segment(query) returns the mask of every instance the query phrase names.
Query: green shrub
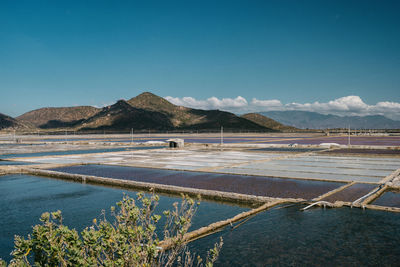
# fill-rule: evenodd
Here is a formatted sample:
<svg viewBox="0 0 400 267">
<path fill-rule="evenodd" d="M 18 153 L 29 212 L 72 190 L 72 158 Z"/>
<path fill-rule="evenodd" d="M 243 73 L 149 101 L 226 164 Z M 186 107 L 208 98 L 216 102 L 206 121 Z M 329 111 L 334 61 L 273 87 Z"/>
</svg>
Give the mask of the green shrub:
<svg viewBox="0 0 400 267">
<path fill-rule="evenodd" d="M 84 229 L 79 235 L 76 230 L 64 225 L 61 211 L 43 213 L 40 219 L 41 223 L 33 227 L 33 232 L 26 238 L 15 236 L 13 256 L 9 266 L 59 266 L 173 266 L 191 266 L 196 265 L 211 267 L 217 258 L 222 245 L 222 239 L 209 252 L 204 262 L 200 257 L 195 258 L 188 250 L 183 239 L 188 230 L 199 203 L 195 203 L 191 198 L 184 195 L 180 204 L 174 202 L 172 211 L 165 211 L 166 222 L 163 230 L 164 240 L 169 240 L 169 248 L 164 250 L 160 246 L 160 241 L 156 233 L 156 227 L 161 217 L 154 212 L 160 198 L 156 195 L 146 196 L 142 193 L 138 193 L 137 201 L 125 195 L 121 201 L 117 203 L 117 207 L 111 207 L 111 215 L 115 218 L 115 222 L 111 223 L 107 220 L 103 210 L 101 221 L 93 220 L 93 225 Z M 6 266 L 5 262 L 0 261 L 0 266 Z"/>
</svg>

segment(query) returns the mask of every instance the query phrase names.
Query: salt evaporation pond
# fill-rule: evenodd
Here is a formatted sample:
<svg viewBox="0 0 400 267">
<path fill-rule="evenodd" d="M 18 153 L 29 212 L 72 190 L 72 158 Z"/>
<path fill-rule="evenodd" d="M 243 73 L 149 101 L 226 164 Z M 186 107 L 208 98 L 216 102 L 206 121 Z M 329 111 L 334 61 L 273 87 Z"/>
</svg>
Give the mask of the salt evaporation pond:
<svg viewBox="0 0 400 267">
<path fill-rule="evenodd" d="M 6 175 L 0 177 L 0 214 L 2 215 L 0 221 L 0 258 L 9 261 L 11 252 L 13 248 L 14 234 L 26 236 L 32 232 L 32 225 L 38 224 L 40 216 L 43 212 L 61 210 L 64 218 L 64 224 L 81 231 L 86 227 L 91 225 L 93 218 L 101 218 L 100 214 L 103 209 L 109 214 L 110 207 L 122 199 L 124 192 L 133 197 L 136 196 L 136 192 L 130 190 L 100 186 L 83 184 L 54 179 L 25 175 Z M 202 227 L 214 222 L 232 217 L 239 213 L 249 209 L 244 207 L 226 205 L 215 202 L 202 201 L 193 221 L 192 230 Z M 160 196 L 159 206 L 156 213 L 161 214 L 163 210 L 167 210 L 172 209 L 172 204 L 177 201 L 180 201 L 180 198 L 166 196 Z M 163 222 L 160 222 L 159 227 L 163 228 Z"/>
<path fill-rule="evenodd" d="M 400 137 L 396 136 L 387 137 L 383 136 L 376 137 L 358 136 L 351 136 L 350 141 L 352 145 L 368 145 L 373 146 L 377 145 L 384 146 L 400 146 Z M 313 137 L 302 139 L 303 138 L 288 140 L 277 141 L 273 143 L 280 144 L 285 144 L 296 143 L 306 145 L 313 145 L 311 144 L 317 145 L 323 143 L 337 143 L 341 145 L 348 145 L 348 136 L 340 136 L 338 137 Z"/>
<path fill-rule="evenodd" d="M 153 183 L 164 184 L 194 188 L 238 193 L 262 196 L 300 198 L 310 199 L 321 195 L 338 187 L 343 185 L 343 183 L 335 182 L 310 181 L 291 179 L 276 178 L 246 175 L 222 174 L 217 173 L 178 171 L 172 170 L 129 167 L 104 165 L 94 165 L 83 165 L 55 168 L 55 171 L 77 174 L 90 175 L 113 178 Z"/>
<path fill-rule="evenodd" d="M 12 161 L 0 160 L 0 165 L 27 165 L 32 164 L 34 163 L 26 162 Z"/>
<path fill-rule="evenodd" d="M 336 209 L 312 209 L 304 212 L 300 211 L 301 204 L 285 208 L 277 207 L 257 215 L 235 229 L 227 227 L 222 231 L 195 241 L 188 245 L 194 251 L 201 253 L 214 244 L 216 239 L 222 235 L 224 243 L 220 255 L 215 266 L 360 266 L 397 266 L 400 261 L 400 217 L 397 213 L 393 213 L 381 211 L 344 208 Z"/>
<path fill-rule="evenodd" d="M 370 192 L 377 187 L 377 185 L 367 184 L 355 184 L 323 199 L 324 200 L 330 202 L 340 201 L 353 202 L 359 198 L 366 195 L 366 194 Z"/>
<path fill-rule="evenodd" d="M 324 149 L 325 148 L 307 148 L 289 147 L 265 147 L 267 148 L 262 148 L 250 149 L 248 150 L 255 151 L 259 151 L 276 152 L 309 152 L 320 151 Z"/>
<path fill-rule="evenodd" d="M 156 149 L 163 148 L 166 146 L 146 146 L 142 147 L 135 147 L 113 148 L 98 149 L 78 150 L 55 151 L 28 153 L 8 154 L 0 155 L 0 159 L 24 157 L 36 157 L 45 156 L 66 155 L 85 154 L 100 153 L 113 152 L 128 151 L 135 150 L 139 150 Z"/>
<path fill-rule="evenodd" d="M 340 149 L 331 150 L 325 151 L 321 153 L 328 154 L 366 154 L 385 155 L 400 155 L 400 149 L 361 149 L 347 148 L 344 148 Z"/>
<path fill-rule="evenodd" d="M 371 204 L 384 206 L 395 207 L 400 208 L 400 191 L 394 191 L 388 190 L 390 191 L 387 191 L 381 196 Z"/>
</svg>

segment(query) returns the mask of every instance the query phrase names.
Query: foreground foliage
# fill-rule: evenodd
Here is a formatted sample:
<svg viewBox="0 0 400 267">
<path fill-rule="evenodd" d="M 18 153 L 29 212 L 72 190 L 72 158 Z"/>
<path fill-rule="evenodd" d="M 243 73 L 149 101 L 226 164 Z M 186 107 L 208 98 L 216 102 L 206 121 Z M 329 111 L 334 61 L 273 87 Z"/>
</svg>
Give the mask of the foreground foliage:
<svg viewBox="0 0 400 267">
<path fill-rule="evenodd" d="M 189 228 L 198 205 L 190 198 L 183 196 L 181 204 L 174 203 L 172 211 L 164 211 L 166 222 L 163 230 L 164 240 L 172 241 L 168 250 L 161 249 L 159 239 L 156 233 L 156 226 L 162 217 L 153 213 L 160 198 L 156 195 L 146 196 L 142 193 L 137 193 L 137 201 L 125 195 L 122 201 L 118 202 L 116 207 L 111 207 L 111 215 L 115 218 L 115 222 L 111 223 L 107 220 L 103 211 L 101 220 L 93 219 L 93 225 L 84 229 L 80 234 L 75 230 L 63 225 L 63 218 L 60 211 L 49 213 L 43 213 L 40 219 L 42 223 L 33 227 L 33 233 L 26 238 L 15 236 L 15 248 L 12 253 L 13 258 L 8 266 L 59 266 L 187 266 L 212 266 L 217 258 L 222 245 L 222 239 L 209 252 L 204 262 L 199 256 L 195 260 L 193 255 L 189 252 L 183 239 Z M 6 263 L 0 260 L 0 266 L 6 266 Z"/>
</svg>

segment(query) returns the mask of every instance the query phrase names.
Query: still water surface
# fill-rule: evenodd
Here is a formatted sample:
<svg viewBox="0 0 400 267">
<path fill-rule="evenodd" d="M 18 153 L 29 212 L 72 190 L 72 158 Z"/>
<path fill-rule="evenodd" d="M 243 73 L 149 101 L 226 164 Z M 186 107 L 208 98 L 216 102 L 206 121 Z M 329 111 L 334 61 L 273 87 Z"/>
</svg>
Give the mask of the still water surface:
<svg viewBox="0 0 400 267">
<path fill-rule="evenodd" d="M 224 244 L 216 266 L 399 266 L 400 258 L 400 214 L 380 211 L 344 208 L 336 209 L 312 209 L 304 212 L 300 211 L 301 205 L 297 205 L 284 208 L 279 207 L 259 214 L 235 229 L 227 226 L 223 231 L 193 242 L 189 246 L 195 251 L 204 251 L 214 243 L 219 236 L 223 236 Z"/>
<path fill-rule="evenodd" d="M 100 176 L 112 178 L 170 185 L 220 191 L 271 197 L 289 197 L 310 199 L 316 197 L 343 185 L 343 183 L 299 180 L 246 175 L 225 174 L 201 172 L 195 172 L 160 169 L 118 166 L 90 164 L 91 165 L 80 165 L 63 167 L 52 169 L 56 171 L 77 174 Z"/>
<path fill-rule="evenodd" d="M 81 231 L 86 227 L 91 225 L 93 218 L 101 218 L 100 214 L 103 209 L 109 214 L 109 208 L 117 202 L 121 200 L 124 192 L 133 197 L 136 195 L 136 192 L 117 188 L 89 185 L 26 175 L 8 175 L 0 177 L 0 258 L 9 261 L 10 257 L 9 255 L 13 248 L 14 234 L 22 235 L 26 237 L 28 233 L 31 233 L 32 225 L 38 224 L 40 216 L 43 212 L 61 210 L 64 218 L 64 224 Z M 232 217 L 239 213 L 249 209 L 236 206 L 231 206 L 213 202 L 202 201 L 194 219 L 192 227 L 193 230 L 207 225 L 216 221 Z M 157 211 L 159 215 L 164 210 L 172 209 L 172 204 L 181 199 L 174 197 L 164 196 L 160 196 L 159 205 Z M 159 227 L 164 226 L 161 220 Z"/>
<path fill-rule="evenodd" d="M 86 154 L 99 153 L 114 152 L 127 151 L 136 150 L 140 150 L 155 149 L 164 148 L 164 146 L 145 146 L 141 147 L 133 147 L 113 148 L 95 149 L 77 150 L 55 151 L 38 152 L 30 153 L 22 153 L 6 154 L 0 155 L 0 159 L 14 158 L 23 157 L 37 157 L 44 156 L 65 155 Z"/>
<path fill-rule="evenodd" d="M 221 235 L 224 240 L 224 244 L 216 266 L 397 266 L 400 261 L 400 215 L 396 213 L 368 210 L 343 208 L 339 209 L 312 209 L 305 212 L 300 211 L 301 205 L 282 205 L 256 215 L 237 227 L 226 227 L 220 232 L 195 241 L 189 245 L 192 250 L 201 254 L 212 246 Z M 135 192 L 113 188 L 75 183 L 25 175 L 0 176 L 0 245 L 0 257 L 9 261 L 9 254 L 12 249 L 13 234 L 26 235 L 31 231 L 31 226 L 38 223 L 40 214 L 46 211 L 62 210 L 65 218 L 65 224 L 80 230 L 89 225 L 93 218 L 100 218 L 100 210 L 107 209 L 121 198 L 124 191 L 133 196 Z M 204 201 L 200 206 L 192 228 L 197 228 L 219 220 L 231 217 L 247 209 Z M 178 198 L 161 196 L 159 210 L 168 209 Z"/>
</svg>

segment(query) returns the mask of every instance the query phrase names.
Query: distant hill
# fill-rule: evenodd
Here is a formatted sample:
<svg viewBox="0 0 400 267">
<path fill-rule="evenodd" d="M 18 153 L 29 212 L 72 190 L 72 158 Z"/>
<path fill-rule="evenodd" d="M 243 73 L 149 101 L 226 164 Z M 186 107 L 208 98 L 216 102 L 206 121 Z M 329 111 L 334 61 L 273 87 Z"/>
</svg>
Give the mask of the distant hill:
<svg viewBox="0 0 400 267">
<path fill-rule="evenodd" d="M 348 116 L 342 117 L 334 115 L 324 115 L 316 112 L 298 111 L 270 111 L 268 112 L 260 112 L 260 114 L 267 116 L 283 124 L 292 126 L 297 128 L 306 129 L 306 128 L 311 129 L 340 128 L 346 128 L 350 125 L 351 128 L 364 129 L 400 129 L 400 121 L 395 121 L 379 115 L 360 117 L 362 116 Z"/>
<path fill-rule="evenodd" d="M 241 129 L 269 131 L 275 131 L 243 118 L 239 117 L 232 113 L 216 110 L 209 110 L 193 109 L 181 106 L 177 106 L 162 98 L 149 92 L 145 92 L 129 100 L 128 103 L 134 107 L 161 113 L 168 117 L 173 127 L 180 129 L 191 129 L 195 130 L 206 129 L 218 129 L 222 126 L 226 129 Z"/>
<path fill-rule="evenodd" d="M 263 126 L 269 128 L 274 129 L 272 130 L 291 132 L 289 131 L 294 131 L 299 130 L 296 128 L 291 126 L 287 126 L 272 119 L 263 115 L 256 113 L 248 113 L 241 116 L 241 117 L 246 119 Z"/>
<path fill-rule="evenodd" d="M 131 106 L 136 108 L 141 109 L 163 113 L 167 116 L 173 127 L 180 127 L 187 124 L 192 123 L 196 123 L 196 120 L 193 121 L 194 118 L 188 112 L 192 109 L 181 106 L 177 106 L 171 103 L 165 99 L 149 92 L 145 92 L 135 97 L 134 97 L 127 101 Z"/>
<path fill-rule="evenodd" d="M 162 113 L 168 117 L 170 122 L 175 129 L 191 129 L 195 130 L 218 129 L 222 126 L 226 129 L 242 129 L 268 131 L 274 131 L 243 118 L 239 117 L 232 113 L 216 110 L 209 110 L 193 109 L 181 106 L 178 106 L 171 103 L 163 98 L 149 92 L 145 92 L 129 100 L 128 103 L 134 107 Z"/>
<path fill-rule="evenodd" d="M 131 130 L 129 129 L 139 130 L 217 130 L 222 126 L 227 130 L 247 130 L 270 131 L 277 131 L 276 129 L 272 129 L 256 123 L 245 118 L 239 117 L 232 113 L 216 110 L 207 110 L 193 109 L 175 105 L 171 103 L 163 98 L 148 92 L 145 92 L 127 101 L 121 100 L 114 104 L 100 109 L 88 106 L 57 108 L 43 108 L 27 112 L 17 118 L 22 121 L 44 129 L 70 128 L 76 130 Z"/>
<path fill-rule="evenodd" d="M 87 106 L 79 106 L 75 107 L 50 107 L 42 108 L 27 112 L 16 118 L 23 122 L 31 124 L 39 128 L 45 129 L 58 128 L 73 127 L 78 126 L 84 120 L 89 118 L 93 116 L 101 110 L 95 107 Z"/>
<path fill-rule="evenodd" d="M 16 129 L 14 130 L 28 129 L 29 127 L 29 126 L 11 117 L 4 114 L 0 113 L 0 130 L 11 129 L 9 130 Z"/>
<path fill-rule="evenodd" d="M 168 117 L 162 113 L 149 110 L 140 109 L 133 107 L 125 100 L 119 100 L 118 102 L 112 105 L 105 107 L 99 112 L 93 116 L 85 120 L 80 124 L 80 128 L 87 130 L 91 129 L 102 130 L 129 130 L 127 129 L 141 130 L 154 129 L 152 130 L 173 129 Z"/>
</svg>

